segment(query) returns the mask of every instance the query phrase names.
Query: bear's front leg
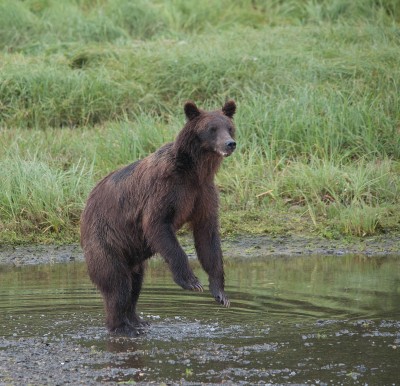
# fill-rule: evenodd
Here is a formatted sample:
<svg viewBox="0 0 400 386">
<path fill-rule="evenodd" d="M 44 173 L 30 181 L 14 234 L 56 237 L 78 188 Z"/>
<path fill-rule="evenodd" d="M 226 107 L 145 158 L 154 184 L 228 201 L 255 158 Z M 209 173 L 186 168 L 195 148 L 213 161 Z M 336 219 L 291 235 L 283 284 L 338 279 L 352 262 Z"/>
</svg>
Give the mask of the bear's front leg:
<svg viewBox="0 0 400 386">
<path fill-rule="evenodd" d="M 187 256 L 180 245 L 172 229 L 172 226 L 167 224 L 163 224 L 152 229 L 152 232 L 148 235 L 148 239 L 153 250 L 161 255 L 168 264 L 173 275 L 174 281 L 184 289 L 203 292 L 203 287 L 198 279 L 194 274 L 189 264 Z"/>
<path fill-rule="evenodd" d="M 196 250 L 198 258 L 203 268 L 209 276 L 209 288 L 212 295 L 218 303 L 226 307 L 230 307 L 230 302 L 224 290 L 224 273 L 222 253 L 218 228 L 218 222 L 216 217 L 210 217 L 206 221 L 194 223 L 192 224 Z"/>
</svg>

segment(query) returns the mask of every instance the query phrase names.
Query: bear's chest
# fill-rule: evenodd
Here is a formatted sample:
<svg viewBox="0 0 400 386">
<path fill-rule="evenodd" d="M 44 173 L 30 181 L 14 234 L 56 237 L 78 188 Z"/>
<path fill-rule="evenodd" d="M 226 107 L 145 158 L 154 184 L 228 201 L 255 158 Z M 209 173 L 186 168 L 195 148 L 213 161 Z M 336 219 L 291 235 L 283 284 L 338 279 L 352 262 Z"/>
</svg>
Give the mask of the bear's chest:
<svg viewBox="0 0 400 386">
<path fill-rule="evenodd" d="M 194 188 L 192 185 L 191 189 L 183 189 L 181 193 L 177 195 L 178 199 L 176 203 L 175 214 L 173 217 L 173 225 L 176 230 L 180 229 L 185 223 L 196 221 L 200 218 L 208 217 L 212 208 L 217 207 L 216 200 L 217 199 L 213 185 L 209 186 L 202 186 L 196 185 Z"/>
<path fill-rule="evenodd" d="M 185 223 L 189 222 L 195 209 L 197 198 L 197 194 L 183 190 L 177 197 L 174 216 L 173 217 L 173 225 L 176 230 L 180 229 Z"/>
</svg>

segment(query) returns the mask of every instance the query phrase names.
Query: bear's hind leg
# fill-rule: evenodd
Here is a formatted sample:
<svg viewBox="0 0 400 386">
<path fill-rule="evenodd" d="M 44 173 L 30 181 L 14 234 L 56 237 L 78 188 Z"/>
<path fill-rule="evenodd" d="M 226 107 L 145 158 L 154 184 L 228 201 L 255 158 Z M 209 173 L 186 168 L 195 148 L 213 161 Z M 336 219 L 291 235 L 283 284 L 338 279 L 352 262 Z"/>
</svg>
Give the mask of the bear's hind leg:
<svg viewBox="0 0 400 386">
<path fill-rule="evenodd" d="M 123 256 L 118 256 L 115 250 L 110 249 L 106 250 L 102 245 L 91 242 L 88 247 L 84 248 L 85 258 L 90 279 L 96 285 L 102 296 L 106 315 L 106 325 L 110 333 L 130 334 L 133 329 L 127 317 L 131 301 L 131 292 L 132 284 L 131 273 L 128 265 L 123 263 Z"/>
<path fill-rule="evenodd" d="M 131 272 L 128 266 L 114 260 L 114 265 L 109 264 L 106 276 L 102 270 L 100 275 L 92 276 L 92 279 L 97 285 L 102 294 L 104 302 L 106 315 L 106 324 L 109 331 L 114 334 L 129 335 L 137 335 L 137 332 L 135 328 L 132 324 L 129 318 L 132 306 L 131 296 L 132 282 Z"/>
<path fill-rule="evenodd" d="M 130 292 L 131 284 L 130 280 L 124 280 L 121 278 L 120 282 L 114 284 L 112 288 L 110 288 L 105 291 L 101 289 L 104 300 L 106 315 L 106 324 L 109 331 L 114 334 L 131 335 L 136 335 L 135 329 L 130 322 L 128 315 L 131 307 L 131 299 Z"/>
<path fill-rule="evenodd" d="M 145 263 L 140 263 L 132 268 L 131 279 L 131 300 L 130 305 L 131 305 L 130 309 L 128 313 L 128 318 L 133 326 L 140 329 L 146 327 L 150 324 L 143 320 L 137 315 L 136 308 L 137 303 L 141 290 L 144 277 L 145 267 Z"/>
</svg>

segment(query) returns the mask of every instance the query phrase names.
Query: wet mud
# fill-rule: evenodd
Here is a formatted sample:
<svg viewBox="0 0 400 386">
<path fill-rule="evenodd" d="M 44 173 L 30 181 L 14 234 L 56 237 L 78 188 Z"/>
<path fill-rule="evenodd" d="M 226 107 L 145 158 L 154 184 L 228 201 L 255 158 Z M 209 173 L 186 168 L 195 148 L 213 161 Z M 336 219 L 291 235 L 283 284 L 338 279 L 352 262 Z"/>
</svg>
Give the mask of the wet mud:
<svg viewBox="0 0 400 386">
<path fill-rule="evenodd" d="M 242 236 L 224 240 L 222 244 L 225 258 L 250 257 L 255 255 L 270 256 L 295 256 L 318 255 L 334 255 L 339 256 L 347 254 L 360 254 L 368 256 L 393 255 L 400 255 L 400 235 L 391 234 L 348 240 L 344 239 L 338 240 L 332 240 L 317 237 L 285 236 Z M 45 245 L 17 246 L 13 247 L 0 245 L 0 264 L 11 264 L 16 266 L 41 264 L 62 263 L 77 261 L 83 261 L 82 249 L 76 244 L 70 245 Z M 193 241 L 187 236 L 181 237 L 181 241 L 189 257 L 194 258 Z"/>
<path fill-rule="evenodd" d="M 164 263 L 158 257 L 149 263 L 143 291 L 139 301 L 141 316 L 151 324 L 145 333 L 135 338 L 110 336 L 104 326 L 104 313 L 101 298 L 89 280 L 79 247 L 27 247 L 1 251 L 0 258 L 9 264 L 0 265 L 0 385 L 123 384 L 315 384 L 321 385 L 372 384 L 397 385 L 400 354 L 400 258 L 397 239 L 385 240 L 371 239 L 348 245 L 328 241 L 287 238 L 242 238 L 225 242 L 227 292 L 231 299 L 231 307 L 227 309 L 217 306 L 208 292 L 196 293 L 181 290 L 174 284 Z M 196 274 L 205 285 L 207 279 L 196 261 L 191 260 Z M 185 249 L 194 257 L 188 241 Z"/>
</svg>

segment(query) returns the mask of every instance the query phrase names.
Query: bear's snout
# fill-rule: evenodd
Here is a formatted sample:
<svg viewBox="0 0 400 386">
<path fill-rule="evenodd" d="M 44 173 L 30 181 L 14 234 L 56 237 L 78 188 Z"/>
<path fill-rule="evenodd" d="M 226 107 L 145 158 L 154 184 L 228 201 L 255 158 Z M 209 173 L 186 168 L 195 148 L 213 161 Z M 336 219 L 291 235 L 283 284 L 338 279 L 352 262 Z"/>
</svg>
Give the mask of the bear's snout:
<svg viewBox="0 0 400 386">
<path fill-rule="evenodd" d="M 226 153 L 225 156 L 229 156 L 236 148 L 236 142 L 232 140 L 229 140 L 225 142 L 225 149 Z"/>
<path fill-rule="evenodd" d="M 231 150 L 231 151 L 235 150 L 236 146 L 236 142 L 234 141 L 227 141 L 225 144 L 225 145 L 227 149 L 227 150 Z"/>
</svg>

